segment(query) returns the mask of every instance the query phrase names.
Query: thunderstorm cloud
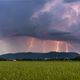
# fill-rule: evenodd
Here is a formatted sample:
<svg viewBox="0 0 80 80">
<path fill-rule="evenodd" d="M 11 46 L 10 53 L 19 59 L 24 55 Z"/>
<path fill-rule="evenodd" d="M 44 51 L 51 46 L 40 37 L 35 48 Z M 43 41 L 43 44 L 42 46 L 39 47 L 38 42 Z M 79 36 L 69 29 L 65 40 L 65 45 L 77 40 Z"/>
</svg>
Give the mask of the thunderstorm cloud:
<svg viewBox="0 0 80 80">
<path fill-rule="evenodd" d="M 43 40 L 47 40 L 68 41 L 66 42 L 72 41 L 74 43 L 78 43 L 80 44 L 80 13 L 80 0 L 0 0 L 0 39 L 8 37 L 10 38 L 10 37 L 14 38 L 15 37 L 34 37 Z"/>
</svg>

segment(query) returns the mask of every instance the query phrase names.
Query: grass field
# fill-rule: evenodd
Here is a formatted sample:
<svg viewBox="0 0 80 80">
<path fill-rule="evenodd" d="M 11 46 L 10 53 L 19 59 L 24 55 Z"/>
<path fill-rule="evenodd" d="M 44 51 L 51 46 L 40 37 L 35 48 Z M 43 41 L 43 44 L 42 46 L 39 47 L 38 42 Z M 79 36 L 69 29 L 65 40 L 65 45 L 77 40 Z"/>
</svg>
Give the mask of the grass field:
<svg viewBox="0 0 80 80">
<path fill-rule="evenodd" d="M 10 62 L 12 61 L 8 62 L 3 61 L 1 62 L 0 63 L 0 80 L 80 80 L 80 62 L 74 61 L 76 62 L 72 61 L 69 62 L 65 61 L 60 62 L 62 61 L 41 61 L 43 62 L 38 61 L 34 61 L 30 62 L 32 61 L 19 62 L 15 61 L 17 62 Z"/>
</svg>

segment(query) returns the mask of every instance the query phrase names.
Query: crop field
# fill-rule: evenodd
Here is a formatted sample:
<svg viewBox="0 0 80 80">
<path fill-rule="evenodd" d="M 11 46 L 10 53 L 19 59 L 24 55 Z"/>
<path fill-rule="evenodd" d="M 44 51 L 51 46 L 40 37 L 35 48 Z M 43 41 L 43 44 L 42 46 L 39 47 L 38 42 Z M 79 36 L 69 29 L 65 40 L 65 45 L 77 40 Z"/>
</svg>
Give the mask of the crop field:
<svg viewBox="0 0 80 80">
<path fill-rule="evenodd" d="M 21 62 L 15 61 L 16 62 L 10 61 L 1 61 L 0 64 L 0 80 L 80 80 L 80 62 L 78 61 L 19 61 Z"/>
</svg>

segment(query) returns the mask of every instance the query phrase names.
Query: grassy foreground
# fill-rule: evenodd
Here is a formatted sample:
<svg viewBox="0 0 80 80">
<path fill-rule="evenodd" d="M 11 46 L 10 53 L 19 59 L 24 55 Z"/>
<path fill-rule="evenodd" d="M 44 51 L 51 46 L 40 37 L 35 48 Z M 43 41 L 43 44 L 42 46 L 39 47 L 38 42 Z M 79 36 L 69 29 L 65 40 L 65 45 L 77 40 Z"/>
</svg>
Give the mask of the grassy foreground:
<svg viewBox="0 0 80 80">
<path fill-rule="evenodd" d="M 0 62 L 0 80 L 80 80 L 80 62 L 75 61 L 77 62 L 72 61 L 68 62 L 64 61 L 60 62 L 62 61 L 41 61 L 43 62 L 38 61 L 34 61 L 30 62 L 32 61 L 20 62 L 15 61 L 17 62 L 7 62 L 3 61 L 5 62 Z"/>
</svg>

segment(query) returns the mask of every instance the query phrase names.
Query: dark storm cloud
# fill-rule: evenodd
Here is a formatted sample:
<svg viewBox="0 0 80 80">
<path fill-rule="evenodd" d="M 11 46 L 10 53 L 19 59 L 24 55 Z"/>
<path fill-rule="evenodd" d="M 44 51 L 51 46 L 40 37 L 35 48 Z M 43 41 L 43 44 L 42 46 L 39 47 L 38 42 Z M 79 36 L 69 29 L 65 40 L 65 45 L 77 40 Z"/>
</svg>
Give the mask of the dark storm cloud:
<svg viewBox="0 0 80 80">
<path fill-rule="evenodd" d="M 68 23 L 69 25 L 73 26 L 74 25 L 71 25 L 74 21 L 75 23 L 75 14 L 76 13 L 72 14 L 71 18 L 68 20 L 66 19 L 69 17 L 68 14 L 65 13 L 65 10 L 63 0 L 50 0 L 52 1 L 44 0 L 3 0 L 5 1 L 0 0 L 0 37 L 6 37 L 23 36 L 30 36 L 35 37 L 41 39 L 53 40 L 57 40 L 70 41 L 70 40 L 75 42 L 80 41 L 80 38 L 74 35 L 73 29 L 74 30 L 75 28 L 71 29 L 73 28 L 68 29 L 69 26 L 68 27 Z M 72 21 L 73 21 L 73 22 L 68 21 L 71 19 L 72 19 L 72 17 L 74 17 Z M 76 27 L 78 31 L 80 28 L 77 24 L 78 27 Z M 66 0 L 67 2 L 71 2 L 72 1 Z M 77 32 L 75 34 L 78 35 L 76 34 L 80 35 Z M 76 21 L 78 20 L 76 17 Z M 65 18 L 62 20 L 60 19 Z M 35 19 L 36 18 L 38 19 Z"/>
<path fill-rule="evenodd" d="M 55 33 L 51 34 L 52 36 L 53 38 L 54 36 L 54 39 L 62 41 L 64 41 L 71 42 L 69 41 L 80 43 L 80 39 L 75 36 L 74 37 L 71 33 L 61 32 L 59 33 Z"/>
<path fill-rule="evenodd" d="M 75 2 L 80 1 L 80 0 L 63 0 L 66 2 Z"/>
<path fill-rule="evenodd" d="M 36 7 L 41 6 L 43 3 L 43 1 L 38 0 L 34 2 L 33 0 L 3 0 L 5 1 L 0 0 L 0 36 L 3 37 L 10 36 L 14 34 L 19 33 L 21 34 L 23 32 L 27 32 L 27 33 L 31 32 L 32 28 L 33 29 L 32 25 L 27 24 L 29 23 L 29 19 L 33 12 L 35 8 Z"/>
</svg>

